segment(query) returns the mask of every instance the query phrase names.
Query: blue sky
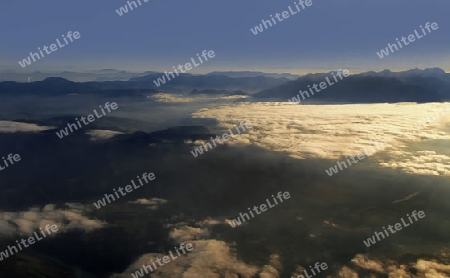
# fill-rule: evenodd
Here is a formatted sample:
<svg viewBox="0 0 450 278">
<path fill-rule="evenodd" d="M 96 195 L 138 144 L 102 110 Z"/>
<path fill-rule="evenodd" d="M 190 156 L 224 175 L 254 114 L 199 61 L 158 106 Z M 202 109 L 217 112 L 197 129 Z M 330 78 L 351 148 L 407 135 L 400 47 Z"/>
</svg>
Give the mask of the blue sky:
<svg viewBox="0 0 450 278">
<path fill-rule="evenodd" d="M 235 0 L 221 1 L 191 0 L 187 1 L 151 0 L 134 10 L 120 17 L 115 10 L 127 3 L 122 0 L 96 1 L 79 0 L 75 1 L 46 0 L 38 2 L 33 0 L 9 1 L 0 3 L 0 18 L 2 42 L 0 46 L 0 70 L 31 71 L 88 70 L 110 68 L 137 71 L 155 70 L 162 71 L 171 69 L 173 65 L 185 63 L 202 50 L 214 50 L 217 56 L 191 72 L 208 72 L 216 70 L 255 70 L 275 72 L 310 72 L 332 70 L 344 68 L 356 71 L 389 69 L 398 70 L 411 68 L 440 67 L 450 73 L 450 38 L 449 34 L 450 22 L 450 0 L 380 0 L 376 1 L 358 0 L 313 0 L 313 5 L 255 36 L 250 29 L 276 13 L 288 10 L 288 6 L 294 7 L 294 0 Z M 407 36 L 427 22 L 438 22 L 439 29 L 383 59 L 379 58 L 375 53 L 402 36 Z M 19 66 L 18 61 L 26 58 L 31 51 L 36 52 L 38 47 L 49 45 L 69 31 L 80 31 L 81 38 L 36 62 L 24 69 Z"/>
</svg>

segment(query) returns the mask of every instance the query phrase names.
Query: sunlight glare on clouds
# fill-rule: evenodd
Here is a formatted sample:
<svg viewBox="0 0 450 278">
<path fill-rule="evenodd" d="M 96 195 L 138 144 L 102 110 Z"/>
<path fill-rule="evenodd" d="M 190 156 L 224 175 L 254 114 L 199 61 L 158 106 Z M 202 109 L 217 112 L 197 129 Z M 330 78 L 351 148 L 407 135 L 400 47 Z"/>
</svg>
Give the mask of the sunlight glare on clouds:
<svg viewBox="0 0 450 278">
<path fill-rule="evenodd" d="M 218 120 L 221 126 L 227 129 L 235 127 L 237 123 L 246 120 L 251 122 L 253 127 L 248 130 L 248 134 L 238 136 L 228 144 L 253 144 L 269 150 L 287 152 L 290 157 L 299 159 L 320 158 L 337 160 L 346 155 L 356 155 L 365 148 L 370 148 L 375 143 L 383 140 L 387 142 L 387 146 L 383 151 L 391 158 L 387 161 L 380 161 L 379 165 L 383 167 L 399 168 L 408 173 L 413 173 L 439 175 L 450 175 L 450 157 L 433 153 L 429 150 L 424 150 L 420 153 L 406 152 L 404 149 L 408 143 L 432 140 L 450 140 L 450 135 L 442 131 L 442 123 L 447 123 L 449 119 L 448 115 L 444 115 L 440 118 L 420 129 L 415 126 L 417 122 L 427 117 L 430 113 L 448 106 L 448 103 L 438 103 L 418 104 L 412 103 L 378 104 L 320 105 L 295 105 L 285 102 L 261 102 L 257 103 L 242 103 L 201 109 L 192 114 L 193 118 L 213 118 Z"/>
</svg>

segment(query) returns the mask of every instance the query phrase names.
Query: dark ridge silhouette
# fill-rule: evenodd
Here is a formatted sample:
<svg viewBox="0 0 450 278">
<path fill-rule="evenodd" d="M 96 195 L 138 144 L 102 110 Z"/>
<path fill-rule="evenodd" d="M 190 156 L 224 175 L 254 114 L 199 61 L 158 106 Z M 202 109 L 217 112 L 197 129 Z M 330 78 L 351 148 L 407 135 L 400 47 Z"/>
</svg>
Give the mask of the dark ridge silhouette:
<svg viewBox="0 0 450 278">
<path fill-rule="evenodd" d="M 59 96 L 73 94 L 86 94 L 113 97 L 133 97 L 144 98 L 148 95 L 163 91 L 216 95 L 220 94 L 233 95 L 244 95 L 248 92 L 253 93 L 256 98 L 273 99 L 285 101 L 298 95 L 300 90 L 305 91 L 315 83 L 325 82 L 327 76 L 334 84 L 319 92 L 314 92 L 314 96 L 305 97 L 304 103 L 368 103 L 391 102 L 437 102 L 450 100 L 450 74 L 446 74 L 441 68 L 424 69 L 413 69 L 402 72 L 392 72 L 388 70 L 377 72 L 369 72 L 353 75 L 337 82 L 334 81 L 331 73 L 310 74 L 292 81 L 286 78 L 278 78 L 262 76 L 248 77 L 231 77 L 221 74 L 196 75 L 182 74 L 168 81 L 160 87 L 156 87 L 153 81 L 164 76 L 160 74 L 152 74 L 124 81 L 88 82 L 74 82 L 58 77 L 52 77 L 41 81 L 29 83 L 5 82 L 0 82 L 0 95 L 12 97 L 22 95 Z"/>
<path fill-rule="evenodd" d="M 450 76 L 440 69 L 428 69 L 424 70 L 413 70 L 397 73 L 393 73 L 388 70 L 385 70 L 378 73 L 372 72 L 368 72 L 347 77 L 342 80 L 337 77 L 339 82 L 335 82 L 331 73 L 325 74 L 311 74 L 272 88 L 261 91 L 254 95 L 255 98 L 272 99 L 280 100 L 284 101 L 291 100 L 299 94 L 299 90 L 308 91 L 309 97 L 305 94 L 305 99 L 301 98 L 301 103 L 368 103 L 401 102 L 438 102 L 445 101 L 450 99 Z M 314 95 L 310 94 L 308 86 L 322 82 L 326 82 L 326 76 L 333 84 L 331 86 L 327 84 L 327 88 L 318 92 L 314 91 Z"/>
</svg>

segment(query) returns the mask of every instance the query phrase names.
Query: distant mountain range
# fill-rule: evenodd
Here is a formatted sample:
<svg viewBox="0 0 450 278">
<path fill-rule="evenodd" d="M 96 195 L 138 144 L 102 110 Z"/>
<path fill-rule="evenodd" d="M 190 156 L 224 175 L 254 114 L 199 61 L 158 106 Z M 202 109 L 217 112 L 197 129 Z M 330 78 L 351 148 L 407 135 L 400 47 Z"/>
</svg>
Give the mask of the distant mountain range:
<svg viewBox="0 0 450 278">
<path fill-rule="evenodd" d="M 73 81 L 78 82 L 103 81 L 129 81 L 130 79 L 154 74 L 162 75 L 163 73 L 155 71 L 137 72 L 133 72 L 111 69 L 104 69 L 100 70 L 95 70 L 84 72 L 67 71 L 59 72 L 46 72 L 38 71 L 27 73 L 8 70 L 0 71 L 0 82 L 5 81 L 28 82 L 29 77 L 33 82 L 38 81 L 42 81 L 47 78 L 52 77 L 59 77 Z M 222 72 L 216 71 L 206 74 L 209 75 L 222 75 L 234 78 L 237 77 L 255 77 L 259 76 L 266 77 L 280 78 L 280 77 L 292 80 L 297 78 L 300 76 L 287 73 L 269 73 L 249 71 L 226 71 Z"/>
<path fill-rule="evenodd" d="M 195 89 L 191 91 L 191 94 L 196 95 L 200 94 L 213 95 L 247 95 L 249 94 L 245 92 L 240 90 L 233 91 L 223 90 L 219 90 L 207 89 L 201 90 Z"/>
<path fill-rule="evenodd" d="M 368 72 L 352 75 L 337 83 L 332 85 L 308 98 L 307 96 L 301 103 L 373 103 L 396 102 L 437 102 L 450 100 L 450 74 L 445 73 L 442 69 L 436 68 L 422 70 L 416 69 L 400 72 L 392 72 L 388 70 L 377 72 Z M 311 74 L 301 77 L 296 80 L 287 82 L 281 85 L 258 92 L 254 97 L 260 99 L 268 99 L 286 101 L 298 95 L 300 90 L 307 91 L 309 86 L 325 81 L 327 76 L 331 79 L 331 73 L 321 73 L 319 74 Z"/>
<path fill-rule="evenodd" d="M 245 77 L 232 77 L 222 74 L 192 75 L 194 74 L 179 74 L 179 75 L 159 87 L 160 90 L 165 91 L 179 92 L 180 93 L 196 89 L 201 90 L 201 89 L 224 90 L 242 90 L 253 93 L 265 89 L 280 85 L 290 80 L 283 77 L 267 77 L 263 76 Z M 155 80 L 164 74 L 152 74 L 144 76 L 130 79 L 130 82 L 144 86 L 152 86 L 152 88 L 157 88 L 153 82 Z"/>
<path fill-rule="evenodd" d="M 268 77 L 281 78 L 279 77 L 290 79 L 292 80 L 297 78 L 301 76 L 299 75 L 293 75 L 289 73 L 269 73 L 250 71 L 228 71 L 222 72 L 216 71 L 208 74 L 206 75 L 214 75 L 221 74 L 230 77 L 254 77 L 261 76 Z"/>
<path fill-rule="evenodd" d="M 289 80 L 285 78 L 278 78 L 258 76 L 256 77 L 245 77 L 233 78 L 223 75 L 218 74 L 214 75 L 201 75 L 181 74 L 160 87 L 156 87 L 153 81 L 157 78 L 161 77 L 161 74 L 151 74 L 141 77 L 133 78 L 129 81 L 82 82 L 74 82 L 58 77 L 53 77 L 40 81 L 28 83 L 20 83 L 12 81 L 0 82 L 0 95 L 34 94 L 45 95 L 87 94 L 99 94 L 106 95 L 113 94 L 116 96 L 132 96 L 155 93 L 159 91 L 169 92 L 184 93 L 192 92 L 194 90 L 203 90 L 205 94 L 218 94 L 217 90 L 225 90 L 231 94 L 237 91 L 256 92 L 268 88 L 280 85 Z M 198 93 L 198 91 L 192 93 Z"/>
<path fill-rule="evenodd" d="M 106 96 L 141 96 L 144 94 L 150 94 L 158 92 L 150 88 L 141 88 L 125 81 L 99 82 L 83 82 L 85 83 L 74 82 L 58 77 L 52 77 L 41 81 L 29 83 L 19 83 L 11 81 L 4 82 L 0 82 L 0 95 L 18 96 L 23 95 L 59 96 L 61 95 L 78 94 L 92 94 Z"/>
<path fill-rule="evenodd" d="M 30 78 L 32 82 L 37 81 L 41 81 L 47 78 L 52 77 L 59 77 L 78 82 L 99 81 L 127 81 L 131 78 L 157 73 L 155 72 L 148 72 L 140 73 L 116 70 L 112 69 L 103 69 L 101 70 L 94 70 L 86 72 L 62 71 L 64 72 L 45 72 L 37 71 L 29 73 L 25 72 L 7 71 L 0 71 L 0 82 L 5 81 L 28 82 L 28 78 Z"/>
<path fill-rule="evenodd" d="M 92 94 L 106 96 L 125 97 L 141 97 L 159 92 L 172 92 L 190 94 L 212 94 L 216 95 L 245 94 L 249 93 L 255 99 L 286 101 L 298 95 L 299 90 L 307 90 L 309 86 L 325 81 L 326 77 L 331 77 L 331 73 L 310 74 L 291 80 L 285 77 L 275 77 L 263 76 L 256 72 L 233 72 L 238 77 L 233 77 L 220 73 L 212 73 L 204 75 L 181 74 L 157 88 L 153 81 L 163 74 L 150 71 L 148 75 L 132 78 L 128 81 L 105 81 L 75 82 L 59 77 L 51 77 L 42 81 L 27 83 L 21 83 L 10 81 L 0 82 L 0 95 L 7 95 L 11 96 L 29 94 L 47 96 L 53 96 L 73 94 Z M 392 72 L 388 70 L 377 72 L 368 72 L 352 75 L 342 80 L 309 98 L 305 99 L 302 103 L 358 103 L 393 102 L 437 102 L 450 100 L 450 75 L 438 68 L 423 69 L 416 69 L 400 72 Z M 240 77 L 246 74 L 258 76 Z M 115 72 L 115 70 L 102 70 L 106 72 Z"/>
</svg>

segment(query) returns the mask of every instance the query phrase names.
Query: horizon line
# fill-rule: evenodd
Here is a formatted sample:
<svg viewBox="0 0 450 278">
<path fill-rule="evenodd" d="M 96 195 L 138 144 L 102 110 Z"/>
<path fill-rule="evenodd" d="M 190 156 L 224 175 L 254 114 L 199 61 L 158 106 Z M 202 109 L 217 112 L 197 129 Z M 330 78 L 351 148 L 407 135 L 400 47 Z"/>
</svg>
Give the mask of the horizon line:
<svg viewBox="0 0 450 278">
<path fill-rule="evenodd" d="M 285 69 L 280 71 L 280 70 L 267 69 L 261 70 L 250 69 L 228 70 L 216 70 L 204 72 L 199 72 L 185 73 L 183 74 L 198 75 L 205 75 L 214 73 L 235 72 L 233 73 L 246 72 L 250 72 L 272 74 L 288 74 L 301 76 L 311 74 L 326 73 L 333 72 L 339 69 L 321 69 L 309 70 L 306 68 L 304 69 L 291 70 Z M 114 69 L 102 68 L 104 69 L 84 70 L 75 70 L 47 71 L 37 70 L 30 72 L 24 72 L 7 69 L 3 70 L 0 70 L 0 72 L 16 74 L 60 74 L 65 72 L 72 73 L 92 73 L 104 71 L 114 71 L 134 74 L 143 74 L 147 72 L 153 72 L 156 74 L 164 74 L 164 71 L 151 70 L 137 71 Z M 418 69 L 418 70 L 435 69 L 441 69 L 446 73 L 450 73 L 450 71 L 439 67 L 412 68 L 402 69 L 391 69 L 387 68 L 383 69 L 363 69 L 353 68 L 344 68 L 351 72 L 351 74 L 356 74 L 370 72 L 374 72 L 379 73 L 387 70 L 394 73 L 404 72 L 406 71 Z"/>
</svg>

